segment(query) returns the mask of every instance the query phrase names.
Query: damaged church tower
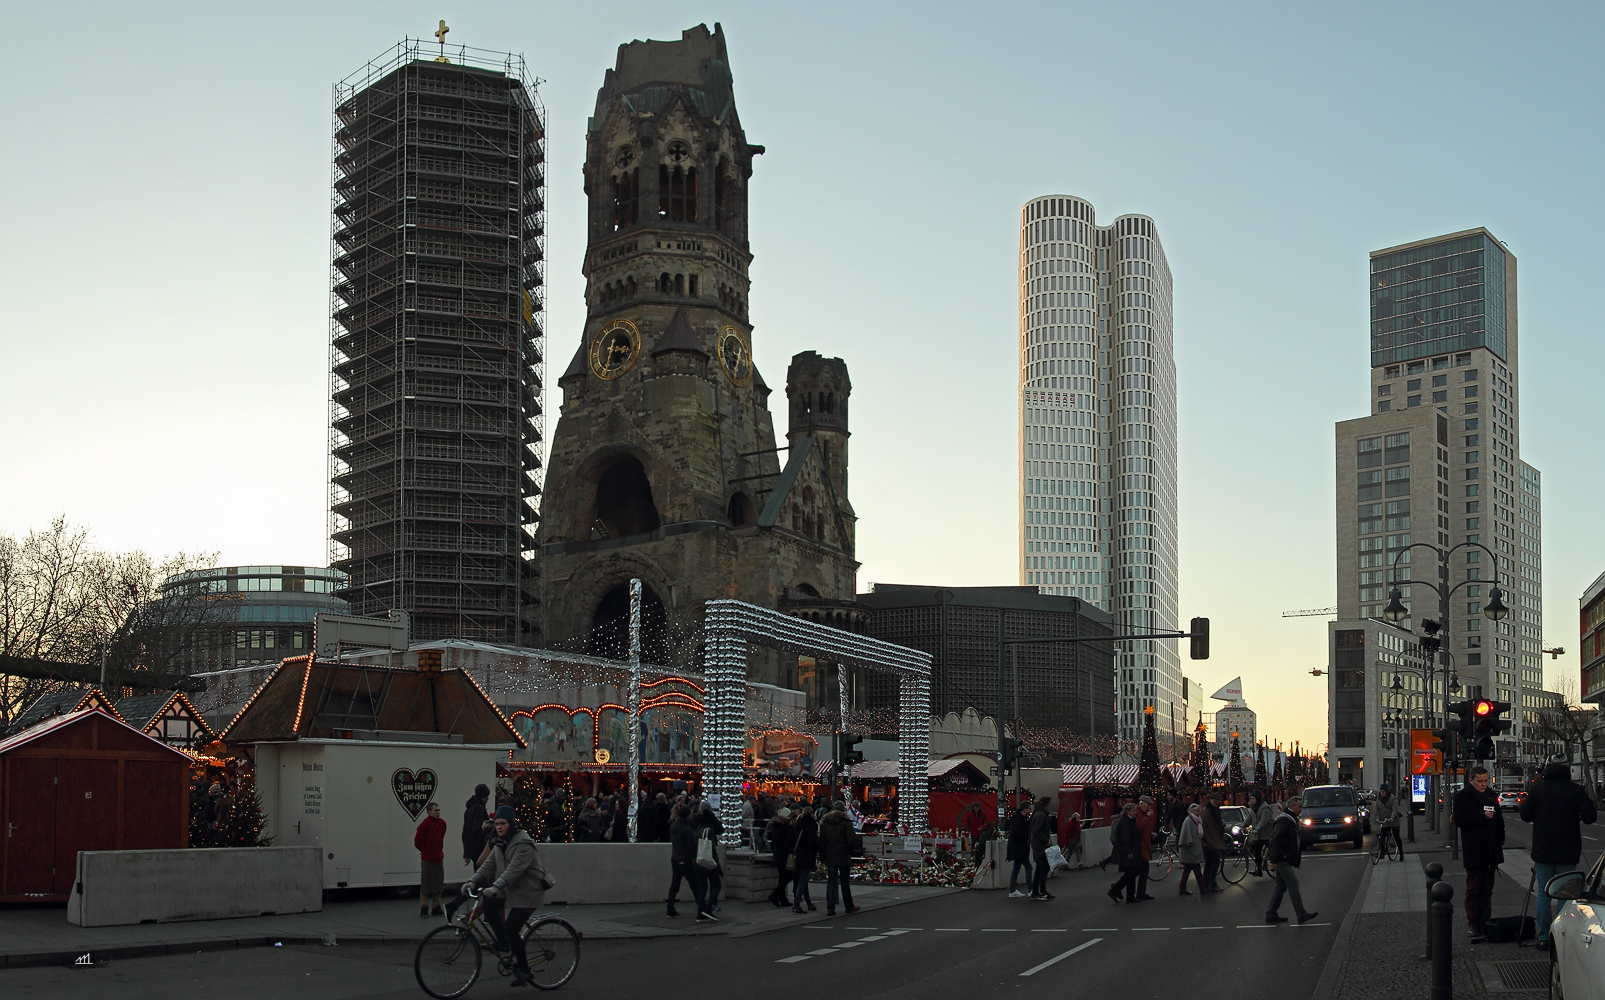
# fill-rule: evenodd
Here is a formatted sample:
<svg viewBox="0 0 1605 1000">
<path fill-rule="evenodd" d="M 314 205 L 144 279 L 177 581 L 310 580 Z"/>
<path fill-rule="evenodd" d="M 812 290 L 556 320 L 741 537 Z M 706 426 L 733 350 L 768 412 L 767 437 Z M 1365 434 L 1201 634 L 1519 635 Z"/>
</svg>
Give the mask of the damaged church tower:
<svg viewBox="0 0 1605 1000">
<path fill-rule="evenodd" d="M 548 641 L 590 635 L 605 647 L 621 630 L 632 576 L 643 579 L 646 615 L 695 615 L 705 600 L 729 597 L 768 607 L 849 605 L 856 592 L 855 517 L 847 497 L 848 377 L 845 363 L 809 352 L 796 355 L 788 372 L 788 445 L 778 450 L 767 402 L 771 391 L 753 366 L 749 299 L 748 185 L 759 146 L 748 143 L 736 111 L 724 36 L 718 24 L 687 29 L 679 41 L 636 41 L 619 46 L 617 66 L 606 74 L 588 130 L 584 175 L 589 204 L 588 245 L 583 265 L 588 309 L 583 339 L 559 382 L 564 397 L 551 451 L 541 529 L 542 605 Z"/>
</svg>

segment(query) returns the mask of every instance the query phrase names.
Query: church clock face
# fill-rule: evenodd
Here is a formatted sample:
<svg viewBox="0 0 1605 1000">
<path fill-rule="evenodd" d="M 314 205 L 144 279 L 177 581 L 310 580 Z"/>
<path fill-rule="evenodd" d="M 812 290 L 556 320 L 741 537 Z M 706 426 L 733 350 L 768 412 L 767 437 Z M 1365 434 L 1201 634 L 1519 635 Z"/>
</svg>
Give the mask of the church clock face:
<svg viewBox="0 0 1605 1000">
<path fill-rule="evenodd" d="M 718 346 L 718 358 L 725 375 L 734 386 L 743 387 L 750 383 L 753 370 L 750 347 L 741 332 L 734 327 L 727 326 L 720 332 Z"/>
<path fill-rule="evenodd" d="M 617 379 L 631 368 L 639 355 L 640 345 L 640 336 L 634 324 L 626 320 L 615 320 L 605 326 L 593 341 L 590 351 L 590 366 L 594 375 L 603 380 Z"/>
</svg>

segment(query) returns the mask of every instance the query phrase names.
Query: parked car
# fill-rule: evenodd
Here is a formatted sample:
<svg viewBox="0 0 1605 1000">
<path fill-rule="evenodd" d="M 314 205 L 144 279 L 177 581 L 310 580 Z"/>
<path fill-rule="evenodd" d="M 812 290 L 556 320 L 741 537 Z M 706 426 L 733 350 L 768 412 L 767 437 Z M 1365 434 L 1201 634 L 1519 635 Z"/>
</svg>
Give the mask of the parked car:
<svg viewBox="0 0 1605 1000">
<path fill-rule="evenodd" d="M 1526 792 L 1507 790 L 1499 793 L 1498 798 L 1498 805 L 1501 810 L 1517 810 L 1527 797 Z"/>
<path fill-rule="evenodd" d="M 1300 819 L 1300 832 L 1301 846 L 1323 843 L 1350 841 L 1357 850 L 1363 850 L 1364 835 L 1357 794 L 1353 787 L 1342 785 L 1307 787 L 1302 794 L 1303 810 Z"/>
<path fill-rule="evenodd" d="M 1547 893 L 1558 908 L 1549 935 L 1556 955 L 1552 970 L 1552 996 L 1569 1000 L 1605 1000 L 1605 952 L 1590 946 L 1595 940 L 1605 936 L 1605 854 L 1585 873 L 1577 871 L 1558 874 L 1547 885 Z"/>
</svg>

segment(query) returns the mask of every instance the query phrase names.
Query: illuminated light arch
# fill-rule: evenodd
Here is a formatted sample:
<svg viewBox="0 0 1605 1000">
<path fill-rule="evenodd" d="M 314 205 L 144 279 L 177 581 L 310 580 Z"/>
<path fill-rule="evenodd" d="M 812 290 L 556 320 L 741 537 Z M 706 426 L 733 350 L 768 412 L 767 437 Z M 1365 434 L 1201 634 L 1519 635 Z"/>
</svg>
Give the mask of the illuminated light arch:
<svg viewBox="0 0 1605 1000">
<path fill-rule="evenodd" d="M 746 740 L 747 643 L 815 657 L 841 666 L 894 674 L 900 681 L 898 819 L 913 834 L 924 835 L 928 823 L 929 693 L 932 654 L 881 641 L 738 601 L 718 598 L 705 604 L 706 666 L 705 715 L 702 750 L 704 791 L 721 795 L 719 808 L 725 831 L 721 838 L 728 847 L 739 846 L 741 794 L 744 780 L 743 759 Z M 913 815 L 904 815 L 904 803 L 908 803 Z"/>
</svg>

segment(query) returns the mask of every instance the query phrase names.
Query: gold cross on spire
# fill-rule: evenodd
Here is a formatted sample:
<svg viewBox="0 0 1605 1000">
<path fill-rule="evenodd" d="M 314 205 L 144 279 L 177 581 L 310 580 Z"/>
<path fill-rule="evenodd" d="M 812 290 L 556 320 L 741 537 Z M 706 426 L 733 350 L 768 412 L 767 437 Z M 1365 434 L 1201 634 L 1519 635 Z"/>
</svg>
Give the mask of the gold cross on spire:
<svg viewBox="0 0 1605 1000">
<path fill-rule="evenodd" d="M 443 46 L 445 35 L 451 30 L 443 19 L 440 20 L 438 29 L 433 34 Z"/>
</svg>

